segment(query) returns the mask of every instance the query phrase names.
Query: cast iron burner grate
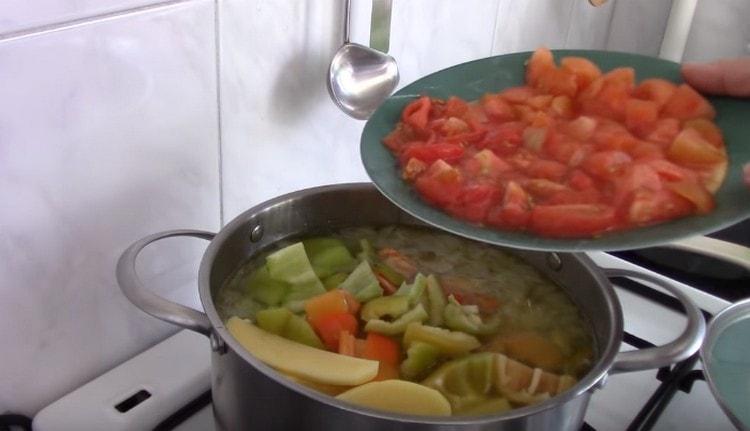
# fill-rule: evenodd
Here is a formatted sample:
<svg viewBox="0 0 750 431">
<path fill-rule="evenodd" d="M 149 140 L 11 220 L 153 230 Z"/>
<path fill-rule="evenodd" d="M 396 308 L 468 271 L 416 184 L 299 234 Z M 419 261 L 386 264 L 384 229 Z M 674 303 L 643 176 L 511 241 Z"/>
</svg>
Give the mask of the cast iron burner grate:
<svg viewBox="0 0 750 431">
<path fill-rule="evenodd" d="M 648 431 L 652 429 L 675 395 L 679 391 L 689 394 L 694 382 L 700 380 L 706 381 L 702 371 L 694 368 L 699 358 L 697 354 L 671 367 L 664 367 L 658 370 L 655 377 L 661 382 L 657 388 L 636 415 L 626 431 Z M 626 278 L 616 278 L 611 281 L 619 287 L 680 313 L 684 314 L 678 301 L 672 297 Z M 172 430 L 211 403 L 211 392 L 207 391 L 183 407 L 156 426 L 154 431 L 167 431 Z M 653 344 L 625 331 L 623 341 L 628 344 L 638 349 L 653 347 Z M 590 424 L 584 423 L 580 431 L 597 431 Z M 704 316 L 708 320 L 712 315 L 703 309 Z"/>
</svg>

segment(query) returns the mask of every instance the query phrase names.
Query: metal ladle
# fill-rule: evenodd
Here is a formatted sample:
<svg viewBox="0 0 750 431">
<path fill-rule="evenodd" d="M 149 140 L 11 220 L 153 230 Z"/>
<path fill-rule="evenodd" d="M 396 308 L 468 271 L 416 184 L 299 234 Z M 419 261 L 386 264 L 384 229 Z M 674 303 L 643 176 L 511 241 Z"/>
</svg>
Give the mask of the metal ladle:
<svg viewBox="0 0 750 431">
<path fill-rule="evenodd" d="M 351 0 L 345 0 L 344 44 L 335 54 L 330 64 L 327 83 L 329 94 L 336 105 L 344 112 L 355 119 L 366 120 L 392 93 L 399 81 L 399 73 L 395 59 L 387 54 L 390 29 L 391 0 L 374 0 L 371 27 L 371 48 L 351 42 L 349 33 Z M 384 52 L 374 49 L 375 45 L 379 46 Z"/>
</svg>

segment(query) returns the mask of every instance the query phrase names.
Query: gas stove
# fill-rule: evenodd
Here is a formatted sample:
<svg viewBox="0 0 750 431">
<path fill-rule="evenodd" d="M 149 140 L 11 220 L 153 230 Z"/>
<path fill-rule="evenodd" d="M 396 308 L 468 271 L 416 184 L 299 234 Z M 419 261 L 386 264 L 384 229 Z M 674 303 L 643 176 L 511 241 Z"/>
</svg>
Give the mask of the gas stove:
<svg viewBox="0 0 750 431">
<path fill-rule="evenodd" d="M 190 431 L 215 429 L 211 407 L 209 342 L 205 337 L 188 331 L 182 331 L 43 409 L 34 419 L 34 430 L 138 430 L 145 429 Z M 728 430 L 735 429 L 712 395 L 701 370 L 701 364 L 696 354 L 683 362 L 656 370 L 610 375 L 604 387 L 593 393 L 582 430 Z M 686 320 L 677 301 L 654 285 L 625 278 L 612 279 L 623 308 L 626 334 L 621 350 L 639 349 L 666 343 L 683 330 Z M 627 252 L 610 254 L 597 252 L 588 254 L 600 267 L 637 270 L 669 281 L 691 297 L 702 310 L 707 319 L 738 299 L 750 296 L 750 277 L 745 269 L 736 280 L 710 280 L 703 275 L 663 267 L 639 253 Z M 744 285 L 744 289 L 722 289 L 727 284 Z"/>
</svg>

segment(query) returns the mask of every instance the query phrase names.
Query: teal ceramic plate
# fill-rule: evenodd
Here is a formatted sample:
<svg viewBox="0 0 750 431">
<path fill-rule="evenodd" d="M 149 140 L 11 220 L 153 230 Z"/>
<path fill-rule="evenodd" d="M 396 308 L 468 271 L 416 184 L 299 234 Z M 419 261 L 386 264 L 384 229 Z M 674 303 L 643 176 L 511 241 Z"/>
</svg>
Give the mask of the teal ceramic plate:
<svg viewBox="0 0 750 431">
<path fill-rule="evenodd" d="M 716 231 L 750 217 L 750 191 L 742 182 L 742 165 L 750 161 L 750 101 L 719 97 L 710 99 L 718 113 L 717 123 L 723 131 L 731 164 L 724 183 L 716 195 L 717 208 L 708 215 L 694 216 L 657 225 L 607 234 L 591 239 L 549 239 L 526 233 L 501 231 L 472 224 L 452 217 L 422 201 L 410 185 L 400 178 L 396 160 L 382 144 L 382 139 L 395 127 L 403 107 L 421 94 L 445 99 L 455 95 L 467 100 L 474 100 L 488 92 L 495 92 L 524 83 L 524 63 L 531 54 L 527 52 L 492 57 L 457 65 L 427 76 L 403 88 L 387 100 L 371 117 L 365 126 L 361 139 L 361 157 L 367 173 L 380 191 L 402 209 L 425 222 L 458 235 L 484 242 L 518 248 L 554 251 L 610 251 L 641 248 L 663 244 L 687 237 Z M 651 77 L 658 77 L 681 83 L 679 64 L 641 55 L 602 51 L 560 50 L 554 52 L 556 59 L 570 55 L 585 57 L 593 61 L 604 71 L 618 67 L 629 66 L 635 68 L 638 81 Z"/>
<path fill-rule="evenodd" d="M 715 316 L 709 324 L 705 340 L 700 352 L 705 376 L 714 395 L 721 406 L 738 429 L 750 430 L 750 299 L 733 304 Z"/>
</svg>

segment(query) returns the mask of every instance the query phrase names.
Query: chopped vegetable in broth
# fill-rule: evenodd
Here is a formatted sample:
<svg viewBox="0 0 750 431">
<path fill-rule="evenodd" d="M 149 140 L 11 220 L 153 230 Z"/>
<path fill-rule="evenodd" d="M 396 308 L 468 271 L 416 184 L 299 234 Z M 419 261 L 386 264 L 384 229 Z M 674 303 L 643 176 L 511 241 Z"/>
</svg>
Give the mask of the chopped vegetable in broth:
<svg viewBox="0 0 750 431">
<path fill-rule="evenodd" d="M 382 396 L 409 397 L 419 393 L 431 394 L 420 402 L 401 404 L 413 406 L 415 414 L 443 415 L 448 404 L 452 415 L 492 414 L 540 402 L 570 388 L 589 370 L 595 353 L 590 327 L 572 301 L 560 287 L 522 260 L 501 250 L 430 229 L 400 226 L 380 228 L 351 228 L 323 237 L 312 237 L 282 244 L 244 264 L 220 290 L 214 300 L 220 315 L 232 333 L 251 353 L 262 357 L 257 344 L 273 340 L 274 344 L 300 353 L 327 350 L 335 358 L 354 357 L 362 361 L 339 361 L 355 368 L 339 367 L 333 380 L 331 370 L 309 366 L 295 371 L 285 354 L 265 355 L 263 360 L 294 381 L 366 407 L 389 410 Z M 396 379 L 407 380 L 426 387 L 427 393 L 404 385 L 365 386 L 373 382 Z M 363 385 L 343 386 L 340 381 L 359 382 L 363 375 L 370 380 Z"/>
</svg>

